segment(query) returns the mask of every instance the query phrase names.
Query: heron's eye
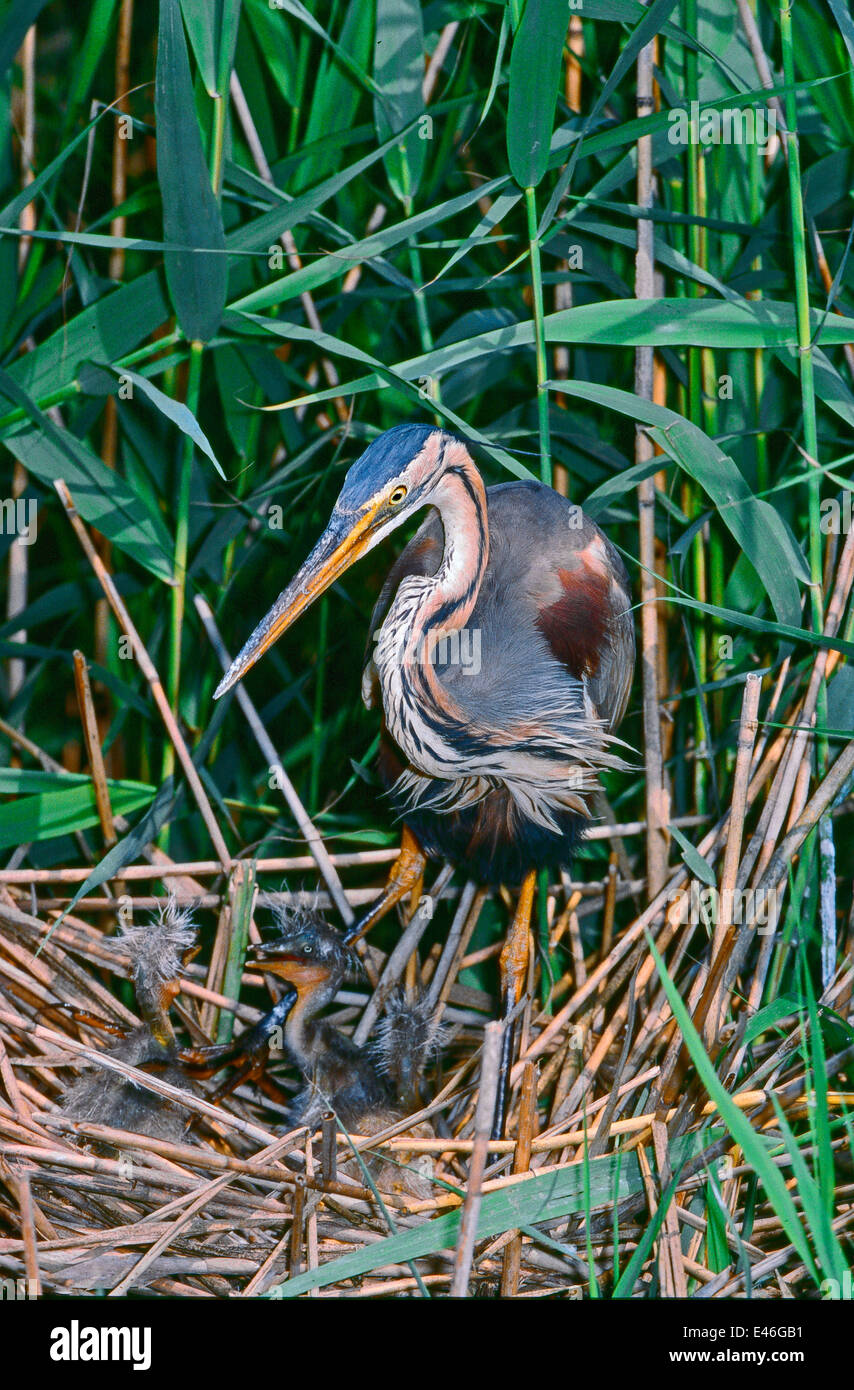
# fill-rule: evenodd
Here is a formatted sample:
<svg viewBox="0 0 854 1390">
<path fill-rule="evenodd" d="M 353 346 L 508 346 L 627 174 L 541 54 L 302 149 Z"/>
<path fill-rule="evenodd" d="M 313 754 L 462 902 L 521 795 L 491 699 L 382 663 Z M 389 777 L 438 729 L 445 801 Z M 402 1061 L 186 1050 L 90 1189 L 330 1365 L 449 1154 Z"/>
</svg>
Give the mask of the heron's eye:
<svg viewBox="0 0 854 1390">
<path fill-rule="evenodd" d="M 393 490 L 388 499 L 389 506 L 397 506 L 403 501 L 407 494 L 407 488 L 401 484 Z"/>
<path fill-rule="evenodd" d="M 311 955 L 313 951 L 313 945 L 306 943 L 303 948 L 304 954 Z"/>
</svg>

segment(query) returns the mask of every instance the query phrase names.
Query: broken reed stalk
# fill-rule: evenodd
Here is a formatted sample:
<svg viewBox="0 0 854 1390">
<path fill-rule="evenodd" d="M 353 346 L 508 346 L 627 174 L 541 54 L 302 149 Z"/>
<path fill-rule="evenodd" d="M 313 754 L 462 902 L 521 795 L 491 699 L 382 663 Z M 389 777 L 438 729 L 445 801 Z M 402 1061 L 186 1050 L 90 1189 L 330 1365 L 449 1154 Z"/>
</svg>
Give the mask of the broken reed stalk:
<svg viewBox="0 0 854 1390">
<path fill-rule="evenodd" d="M 513 1174 L 518 1175 L 527 1172 L 530 1167 L 533 1140 L 536 1130 L 537 1108 L 537 1068 L 529 1061 L 524 1067 L 520 1093 L 518 1133 L 514 1153 Z M 500 1292 L 503 1297 L 513 1297 L 517 1295 L 522 1253 L 522 1232 L 516 1231 L 507 1245 L 504 1252 Z"/>
<path fill-rule="evenodd" d="M 75 686 L 83 731 L 87 757 L 91 773 L 97 810 L 104 844 L 108 849 L 117 843 L 116 820 L 112 809 L 86 658 L 82 652 L 75 650 L 73 654 Z M 111 890 L 117 899 L 125 892 L 124 880 L 116 879 Z"/>
<path fill-rule="evenodd" d="M 722 950 L 733 926 L 733 904 L 747 804 L 747 793 L 756 735 L 761 681 L 761 676 L 750 674 L 745 683 L 739 728 L 736 761 L 731 799 L 731 813 L 722 866 L 718 904 L 718 919 L 714 933 L 711 951 L 713 961 Z M 712 1046 L 720 1025 L 720 1012 L 723 1006 L 722 990 L 711 1003 L 707 1017 L 695 1012 L 694 1021 L 697 1028 L 705 1038 L 707 1048 Z"/>
<path fill-rule="evenodd" d="M 75 686 L 83 731 L 87 757 L 91 773 L 97 810 L 104 842 L 109 847 L 116 843 L 117 839 L 94 705 L 86 660 L 82 652 L 75 650 L 73 654 Z"/>
<path fill-rule="evenodd" d="M 275 774 L 277 787 L 281 791 L 297 823 L 345 926 L 351 926 L 355 918 L 322 838 L 305 810 L 300 799 L 244 686 L 241 682 L 236 688 L 236 698 L 271 774 Z M 223 670 L 227 670 L 231 663 L 229 654 L 223 643 L 210 607 L 201 596 L 196 595 L 195 605 L 209 639 Z"/>
<path fill-rule="evenodd" d="M 663 1296 L 683 1299 L 687 1297 L 687 1282 L 680 1235 L 675 1194 L 668 1203 L 658 1241 L 658 1265 Z M 652 1122 L 651 1131 L 658 1172 L 658 1183 L 660 1188 L 666 1188 L 672 1177 L 669 1153 L 669 1138 L 666 1124 L 657 1116 Z"/>
<path fill-rule="evenodd" d="M 18 1199 L 24 1243 L 25 1266 L 28 1283 L 28 1297 L 40 1297 L 43 1291 L 39 1265 L 37 1233 L 35 1227 L 34 1212 L 29 1173 L 24 1173 L 19 1180 L 18 1189 Z"/>
</svg>

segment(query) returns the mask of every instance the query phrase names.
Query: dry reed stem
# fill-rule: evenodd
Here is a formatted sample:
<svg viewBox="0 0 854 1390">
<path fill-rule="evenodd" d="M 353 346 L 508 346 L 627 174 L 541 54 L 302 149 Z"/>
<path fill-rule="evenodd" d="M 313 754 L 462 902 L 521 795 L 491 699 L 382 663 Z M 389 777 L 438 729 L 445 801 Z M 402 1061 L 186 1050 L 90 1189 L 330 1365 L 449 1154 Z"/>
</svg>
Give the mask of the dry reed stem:
<svg viewBox="0 0 854 1390">
<path fill-rule="evenodd" d="M 281 790 L 314 859 L 320 873 L 345 925 L 349 927 L 355 919 L 336 870 L 331 861 L 322 838 L 308 815 L 279 758 L 275 748 L 244 686 L 241 682 L 235 692 L 238 703 L 246 719 L 255 740 L 271 771 L 275 771 L 277 787 Z M 230 656 L 222 641 L 212 611 L 204 599 L 197 594 L 195 604 L 204 628 L 223 670 L 227 670 L 231 663 Z"/>
<path fill-rule="evenodd" d="M 33 24 L 27 31 L 17 57 L 21 70 L 19 126 L 21 184 L 24 189 L 35 179 L 36 28 Z M 28 607 L 29 552 L 21 537 L 16 536 L 9 546 L 6 617 L 11 620 Z M 25 683 L 27 667 L 23 659 L 14 657 L 8 662 L 7 675 L 9 700 L 14 699 Z M 22 497 L 28 482 L 27 470 L 15 459 L 12 475 L 12 498 Z M 35 203 L 31 201 L 21 209 L 18 220 L 21 230 L 34 230 L 38 221 Z M 19 239 L 17 258 L 19 275 L 25 269 L 33 239 L 25 236 Z M 19 629 L 9 634 L 10 643 L 26 644 L 27 632 Z"/>
<path fill-rule="evenodd" d="M 109 1297 L 118 1297 L 127 1292 L 139 1279 L 144 1270 L 150 1266 L 161 1252 L 167 1248 L 175 1238 L 186 1226 L 194 1214 L 208 1204 L 209 1200 L 233 1180 L 233 1175 L 228 1174 L 204 1184 L 200 1192 L 195 1195 L 186 1209 L 162 1235 L 158 1237 L 122 1280 L 110 1290 Z"/>
<path fill-rule="evenodd" d="M 476 888 L 469 900 L 468 910 L 458 932 L 451 931 L 430 983 L 427 996 L 429 1003 L 435 1007 L 444 1009 L 461 968 L 465 953 L 478 922 L 482 908 L 488 894 L 488 889 Z"/>
<path fill-rule="evenodd" d="M 451 1296 L 463 1298 L 467 1296 L 479 1214 L 483 1190 L 483 1181 L 498 1090 L 504 1024 L 490 1023 L 485 1027 L 476 1115 L 474 1140 L 454 1265 Z"/>
<path fill-rule="evenodd" d="M 97 810 L 104 842 L 108 848 L 116 843 L 117 837 L 107 781 L 86 659 L 81 651 L 75 650 L 73 654 L 75 686 L 83 731 L 87 757 L 92 779 Z"/>
<path fill-rule="evenodd" d="M 527 1172 L 530 1167 L 537 1117 L 537 1070 L 534 1063 L 528 1062 L 524 1067 L 520 1092 L 518 1133 L 515 1147 L 512 1172 L 517 1175 Z M 500 1291 L 503 1297 L 513 1297 L 517 1295 L 522 1253 L 522 1233 L 516 1230 L 504 1250 Z"/>
<path fill-rule="evenodd" d="M 669 797 L 665 784 L 662 752 L 659 672 L 655 529 L 655 485 L 651 475 L 638 485 L 639 557 L 641 584 L 641 668 L 643 691 L 644 756 L 646 775 L 646 805 L 648 832 L 646 845 L 648 897 L 655 897 L 661 890 L 667 877 Z M 637 247 L 635 265 L 635 296 L 647 301 L 655 297 L 654 252 L 654 225 L 651 218 L 640 216 L 637 222 Z M 637 204 L 643 210 L 651 209 L 655 200 L 651 135 L 637 140 Z M 653 79 L 654 43 L 643 47 L 637 59 L 637 117 L 648 117 L 654 108 Z M 640 345 L 635 352 L 635 394 L 649 401 L 653 400 L 654 348 Z M 635 461 L 638 466 L 648 463 L 655 453 L 647 431 L 638 424 L 635 439 Z"/>
<path fill-rule="evenodd" d="M 741 710 L 729 825 L 721 872 L 718 920 L 715 926 L 709 961 L 713 963 L 723 954 L 728 955 L 735 941 L 733 926 L 734 897 L 747 803 L 748 785 L 756 734 L 761 678 L 750 674 L 746 680 Z M 702 996 L 694 1015 L 694 1023 L 709 1049 L 713 1046 L 719 1030 L 723 1005 L 723 985 L 710 997 L 704 1013 Z M 680 1070 L 677 1064 L 675 1076 Z"/>
<path fill-rule="evenodd" d="M 659 1273 L 664 1297 L 687 1298 L 687 1286 L 679 1228 L 675 1194 L 669 1202 L 662 1226 L 658 1252 Z M 667 1186 L 672 1176 L 669 1155 L 667 1126 L 657 1117 L 652 1123 L 652 1137 L 661 1187 Z"/>
</svg>

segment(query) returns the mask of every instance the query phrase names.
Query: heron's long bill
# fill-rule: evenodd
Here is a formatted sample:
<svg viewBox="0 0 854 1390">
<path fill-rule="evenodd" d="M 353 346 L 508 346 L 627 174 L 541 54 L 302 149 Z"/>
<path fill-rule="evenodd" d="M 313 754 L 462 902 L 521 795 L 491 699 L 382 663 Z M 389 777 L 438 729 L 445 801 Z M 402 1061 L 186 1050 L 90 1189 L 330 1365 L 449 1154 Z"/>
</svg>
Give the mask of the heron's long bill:
<svg viewBox="0 0 854 1390">
<path fill-rule="evenodd" d="M 215 690 L 213 699 L 218 699 L 240 680 L 257 661 L 315 600 L 323 594 L 366 549 L 374 526 L 377 508 L 372 508 L 352 522 L 346 517 L 333 517 L 322 536 L 291 582 L 253 632 Z"/>
</svg>

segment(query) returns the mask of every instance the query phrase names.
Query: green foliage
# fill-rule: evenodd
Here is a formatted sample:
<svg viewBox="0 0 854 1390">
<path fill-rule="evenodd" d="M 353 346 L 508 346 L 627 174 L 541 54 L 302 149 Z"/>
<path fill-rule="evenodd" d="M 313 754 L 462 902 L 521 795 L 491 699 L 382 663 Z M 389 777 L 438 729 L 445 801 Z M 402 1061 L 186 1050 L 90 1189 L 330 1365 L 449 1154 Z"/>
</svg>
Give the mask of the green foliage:
<svg viewBox="0 0 854 1390">
<path fill-rule="evenodd" d="M 161 0 L 155 94 L 157 141 L 157 171 L 162 201 L 164 238 L 169 248 L 165 255 L 166 278 L 179 325 L 189 340 L 208 341 L 218 329 L 226 300 L 228 279 L 222 221 L 205 160 L 195 108 L 187 51 L 178 0 Z"/>
<path fill-rule="evenodd" d="M 509 77 L 507 123 L 507 148 L 510 171 L 521 188 L 536 187 L 545 176 L 553 127 L 558 85 L 562 68 L 562 51 L 566 30 L 566 5 L 560 0 L 542 0 L 542 3 L 526 3 L 513 40 Z M 537 81 L 530 80 L 536 72 Z"/>
<path fill-rule="evenodd" d="M 58 6 L 55 23 L 74 81 L 38 57 L 35 181 L 23 192 L 7 159 L 0 226 L 13 246 L 28 201 L 38 225 L 5 315 L 5 370 L 27 397 L 10 393 L 1 431 L 40 500 L 42 534 L 71 549 L 50 485 L 64 475 L 85 520 L 113 541 L 141 588 L 131 607 L 157 664 L 166 667 L 162 597 L 144 574 L 171 579 L 184 470 L 177 424 L 222 466 L 230 483 L 217 485 L 197 451 L 189 458 L 188 563 L 191 583 L 204 586 L 233 645 L 304 554 L 332 501 L 340 466 L 373 431 L 429 409 L 482 443 L 491 477 L 535 473 L 534 322 L 525 301 L 525 216 L 511 179 L 546 189 L 538 230 L 548 351 L 567 349 L 570 381 L 552 380 L 548 416 L 553 462 L 569 470 L 572 495 L 596 493 L 600 515 L 630 558 L 637 547 L 628 511 L 633 398 L 613 389 L 631 370 L 631 346 L 651 342 L 668 364 L 668 408 L 648 407 L 670 496 L 658 523 L 680 582 L 683 542 L 694 522 L 680 511 L 680 473 L 703 489 L 705 523 L 739 576 L 739 601 L 695 592 L 690 628 L 737 609 L 758 624 L 736 642 L 728 677 L 776 659 L 776 622 L 797 630 L 809 529 L 796 446 L 802 418 L 788 371 L 797 343 L 785 225 L 786 171 L 779 152 L 768 167 L 750 146 L 708 149 L 703 265 L 686 255 L 686 213 L 679 197 L 687 152 L 668 140 L 670 109 L 679 105 L 683 53 L 700 51 L 708 105 L 753 108 L 760 82 L 732 15 L 723 46 L 705 29 L 687 36 L 672 5 L 614 5 L 582 11 L 581 112 L 572 112 L 557 85 L 557 6 L 486 6 L 461 21 L 427 107 L 419 94 L 424 54 L 434 51 L 444 17 L 406 4 L 342 5 L 332 16 L 297 4 L 225 6 L 228 33 L 215 29 L 212 8 L 168 0 L 160 9 L 157 72 L 153 15 L 137 15 L 132 52 L 135 79 L 156 78 L 154 111 L 144 88 L 132 93 L 127 225 L 121 241 L 111 233 L 110 147 L 116 113 L 80 123 L 86 92 L 111 101 L 112 7 L 99 6 L 97 24 Z M 833 68 L 818 74 L 804 46 L 795 46 L 800 103 L 821 102 L 800 144 L 806 200 L 837 278 L 834 308 L 847 312 L 851 269 L 839 231 L 852 165 L 827 99 L 850 88 L 844 24 L 812 4 L 809 21 Z M 840 416 L 854 420 L 854 400 L 839 346 L 854 334 L 848 318 L 826 313 L 826 293 L 812 270 L 812 322 L 822 455 L 833 458 Z M 295 743 L 316 724 L 302 686 L 313 679 L 313 617 L 251 678 Z M 632 301 L 635 139 L 650 130 L 661 177 L 655 243 L 665 293 L 647 306 Z M 171 358 L 157 349 L 172 312 L 188 338 L 210 339 L 214 370 L 203 374 L 195 427 L 185 413 L 181 333 Z M 707 401 L 703 424 L 689 423 L 680 358 L 691 347 L 707 350 L 732 390 Z M 636 119 L 631 68 L 639 47 L 657 29 L 667 81 L 661 111 Z M 135 400 L 118 398 L 118 452 L 111 474 L 99 462 L 104 396 L 86 363 L 106 364 L 133 384 Z M 348 677 L 335 682 L 367 744 L 371 727 L 357 704 L 358 624 L 339 625 L 332 596 L 332 658 Z M 184 719 L 204 722 L 214 665 L 187 659 L 199 636 L 187 611 L 181 696 Z M 321 718 L 327 745 L 317 797 L 325 805 L 344 777 L 353 750 L 334 741 L 328 690 Z M 258 770 L 218 748 L 213 773 L 223 791 L 251 804 Z M 382 574 L 380 557 L 347 578 L 347 592 L 364 615 Z M 355 828 L 370 811 L 357 783 L 326 828 Z M 737 687 L 712 717 L 713 759 L 722 767 Z M 356 410 L 338 463 L 333 402 L 344 396 Z M 232 58 L 252 123 L 247 129 L 224 94 Z M 106 258 L 112 246 L 126 247 L 121 286 L 110 285 Z M 771 494 L 758 486 L 759 444 L 775 459 Z M 277 236 L 295 234 L 302 268 L 275 251 Z M 763 400 L 755 400 L 752 349 L 764 349 Z M 327 356 L 347 385 L 317 381 L 320 354 Z M 274 183 L 257 170 L 247 130 L 259 138 Z M 81 221 L 76 212 L 88 141 L 93 154 Z M 304 402 L 307 412 L 258 415 L 259 405 Z M 732 195 L 735 177 L 759 187 L 755 206 Z M 37 565 L 32 597 L 62 578 Z M 220 107 L 226 116 L 218 181 L 214 135 Z M 286 510 L 280 530 L 262 523 L 271 500 Z M 304 321 L 304 294 L 312 294 L 323 334 Z M 572 308 L 553 307 L 557 284 L 572 284 Z M 59 301 L 56 275 L 71 250 L 70 282 Z M 55 752 L 59 735 L 48 716 L 37 731 Z M 98 654 L 115 676 L 128 676 L 114 650 Z M 194 95 L 182 15 L 201 85 Z M 251 838 L 272 828 L 248 816 L 242 830 Z M 763 18 L 762 35 L 772 54 L 778 36 Z M 91 646 L 84 613 L 73 640 Z M 46 405 L 56 403 L 63 417 L 46 428 Z M 29 693 L 51 678 L 48 661 Z M 132 767 L 134 730 L 124 728 Z"/>
<path fill-rule="evenodd" d="M 345 4 L 330 13 L 295 3 L 226 5 L 218 28 L 214 8 L 171 0 L 135 20 L 131 54 L 135 85 L 124 130 L 111 110 L 115 7 L 105 2 L 88 16 L 58 5 L 40 16 L 33 181 L 21 186 L 12 145 L 0 166 L 0 253 L 13 253 L 3 290 L 0 434 L 39 504 L 39 539 L 31 551 L 30 603 L 47 598 L 81 565 L 51 485 L 63 476 L 85 521 L 111 541 L 134 618 L 164 678 L 176 641 L 182 665 L 179 712 L 191 730 L 207 723 L 215 670 L 189 604 L 167 613 L 160 581 L 174 582 L 186 535 L 187 586 L 204 590 L 232 647 L 301 560 L 324 521 L 346 464 L 373 433 L 403 419 L 435 416 L 477 441 L 489 480 L 537 473 L 537 434 L 547 427 L 553 466 L 567 471 L 571 495 L 590 503 L 631 563 L 637 549 L 631 464 L 634 420 L 643 420 L 661 448 L 658 529 L 686 635 L 730 634 L 734 649 L 699 682 L 711 740 L 706 756 L 723 788 L 741 677 L 758 665 L 774 667 L 791 632 L 815 640 L 801 616 L 811 528 L 799 451 L 804 418 L 791 373 L 798 358 L 784 160 L 747 145 L 706 147 L 704 209 L 691 215 L 683 198 L 687 149 L 670 141 L 670 113 L 684 103 L 684 54 L 699 55 L 703 105 L 755 111 L 762 86 L 733 11 L 689 34 L 673 4 L 585 6 L 581 16 L 580 110 L 570 110 L 558 73 L 558 7 L 482 5 L 462 16 L 426 106 L 419 82 L 450 13 L 439 7 Z M 845 211 L 854 159 L 837 107 L 851 87 L 848 17 L 814 3 L 798 7 L 816 40 L 794 46 L 804 207 L 835 277 L 832 312 L 814 260 L 808 264 L 819 451 L 831 498 L 850 474 L 839 426 L 854 421 L 854 396 L 841 347 L 854 336 Z M 249 679 L 275 738 L 294 753 L 289 769 L 308 796 L 314 747 L 316 805 L 327 833 L 346 834 L 377 826 L 370 790 L 349 778 L 350 758 L 374 736 L 356 695 L 363 626 L 390 556 L 374 555 L 331 596 L 324 664 L 333 674 L 317 708 L 314 614 Z M 631 295 L 636 224 L 634 142 L 650 132 L 660 180 L 654 233 L 662 295 L 640 305 Z M 57 632 L 34 616 L 27 635 L 45 650 L 79 645 L 140 701 L 148 699 L 137 672 L 118 654 L 118 633 L 96 654 L 86 605 Z M 535 328 L 528 292 L 526 209 L 514 185 L 536 183 L 549 394 L 546 419 L 537 416 Z M 261 800 L 263 770 L 231 741 L 233 714 L 207 769 L 220 792 L 248 807 Z M 36 664 L 22 695 L 32 733 L 55 756 L 67 735 L 55 713 L 55 659 Z M 639 46 L 659 32 L 662 110 L 636 117 L 632 71 Z M 655 345 L 667 370 L 667 406 L 643 405 L 630 392 L 633 346 Z M 142 730 L 112 710 L 130 772 L 158 766 L 158 721 Z M 721 554 L 725 586 L 701 593 L 685 562 L 699 527 Z M 700 419 L 692 417 L 684 364 L 693 349 L 710 365 Z M 122 132 L 130 170 L 124 207 L 112 205 L 111 149 Z M 195 409 L 185 393 L 189 337 L 209 341 Z M 101 455 L 107 389 L 117 404 L 117 454 L 108 467 Z M 246 840 L 273 844 L 277 826 L 245 809 L 237 822 Z M 671 652 L 670 687 L 694 684 L 681 639 Z M 173 833 L 189 855 L 206 852 L 200 827 L 184 821 Z M 641 782 L 628 776 L 615 791 L 629 815 L 638 811 Z M 762 11 L 759 30 L 775 62 L 780 40 L 772 16 Z M 30 206 L 37 221 L 20 267 L 21 213 Z M 682 754 L 706 738 L 680 714 Z M 248 124 L 228 97 L 231 65 L 244 95 Z M 634 700 L 623 734 L 637 746 L 641 730 Z M 109 279 L 109 254 L 124 247 L 120 285 Z M 675 816 L 693 808 L 677 775 Z M 683 509 L 686 480 L 697 490 L 698 514 Z M 276 240 L 294 235 L 299 266 Z M 346 438 L 340 424 L 343 402 L 353 413 Z M 305 320 L 308 293 L 322 327 Z M 713 709 L 705 693 L 729 681 Z M 103 103 L 84 124 L 88 97 Z M 572 307 L 555 297 L 568 282 Z"/>
</svg>

